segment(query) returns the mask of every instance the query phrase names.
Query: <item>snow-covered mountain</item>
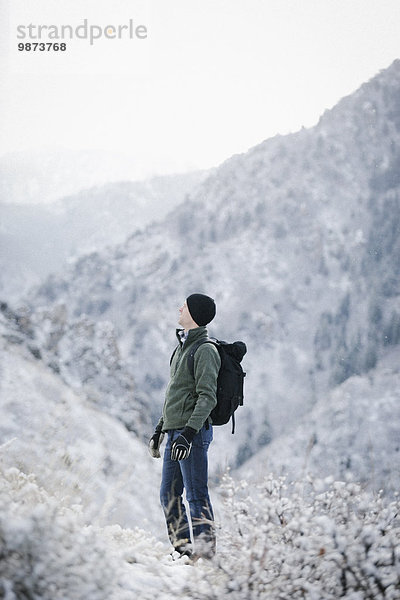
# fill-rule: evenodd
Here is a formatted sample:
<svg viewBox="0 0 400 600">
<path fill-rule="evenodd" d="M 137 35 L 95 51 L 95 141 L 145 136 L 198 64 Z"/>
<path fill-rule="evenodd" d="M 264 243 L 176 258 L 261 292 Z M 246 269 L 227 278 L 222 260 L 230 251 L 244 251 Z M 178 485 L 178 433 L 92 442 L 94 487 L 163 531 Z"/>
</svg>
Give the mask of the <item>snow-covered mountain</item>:
<svg viewBox="0 0 400 600">
<path fill-rule="evenodd" d="M 301 480 L 310 474 L 314 477 L 330 477 L 342 481 L 351 480 L 356 473 L 357 481 L 376 492 L 382 489 L 391 493 L 398 492 L 400 477 L 400 435 L 399 431 L 400 413 L 400 392 L 399 383 L 400 369 L 399 352 L 397 348 L 388 351 L 377 366 L 364 375 L 354 375 L 322 397 L 308 414 L 288 433 L 281 436 L 259 452 L 241 467 L 238 474 L 251 481 L 259 481 L 269 472 L 286 476 L 290 479 Z"/>
<path fill-rule="evenodd" d="M 59 597 L 124 600 L 133 597 L 188 598 L 232 597 L 241 600 L 251 597 L 362 598 L 395 598 L 400 590 L 398 543 L 400 526 L 398 500 L 391 502 L 391 493 L 399 489 L 400 197 L 400 60 L 322 116 L 316 128 L 268 140 L 244 154 L 230 158 L 166 216 L 117 245 L 82 256 L 28 294 L 24 307 L 0 303 L 0 522 L 1 535 L 0 597 Z M 247 480 L 239 483 L 225 476 L 215 506 L 219 529 L 217 559 L 194 567 L 170 560 L 167 548 L 151 536 L 166 534 L 157 497 L 161 462 L 149 459 L 144 443 L 161 408 L 178 309 L 186 294 L 201 290 L 216 297 L 218 311 L 210 333 L 226 339 L 243 339 L 248 344 L 245 406 L 238 411 L 235 437 L 229 427 L 217 428 L 209 462 L 213 482 L 229 464 L 239 467 L 234 474 Z M 301 481 L 289 485 L 267 474 L 271 470 Z M 386 498 L 364 492 L 366 486 L 390 492 Z M 116 523 L 145 527 L 147 531 L 121 529 Z"/>
<path fill-rule="evenodd" d="M 173 207 L 183 202 L 185 196 L 205 178 L 207 172 L 200 171 L 179 175 L 156 177 L 142 182 L 120 181 L 82 190 L 74 195 L 61 198 L 62 186 L 60 186 L 58 200 L 48 204 L 12 204 L 6 194 L 7 202 L 0 202 L 0 286 L 3 298 L 16 301 L 34 285 L 38 285 L 51 273 L 58 273 L 64 269 L 66 261 L 87 252 L 121 243 L 136 230 L 144 227 L 154 220 L 163 218 Z"/>
<path fill-rule="evenodd" d="M 246 407 L 240 412 L 237 433 L 227 448 L 241 463 L 269 440 L 289 431 L 329 389 L 352 375 L 364 373 L 375 366 L 387 348 L 399 343 L 400 303 L 398 268 L 400 261 L 400 196 L 397 166 L 400 154 L 400 60 L 395 63 L 323 115 L 317 126 L 287 136 L 271 138 L 243 155 L 233 156 L 212 173 L 187 200 L 162 221 L 132 236 L 124 243 L 101 252 L 94 252 L 71 265 L 62 277 L 50 277 L 30 298 L 31 309 L 64 304 L 69 319 L 86 314 L 95 320 L 110 320 L 114 325 L 123 357 L 130 362 L 137 389 L 150 396 L 154 414 L 161 409 L 163 388 L 168 376 L 168 359 L 173 346 L 178 305 L 188 293 L 199 290 L 214 296 L 219 310 L 210 333 L 225 339 L 243 339 L 248 345 L 246 391 Z M 221 447 L 226 446 L 229 433 L 218 431 Z"/>
</svg>

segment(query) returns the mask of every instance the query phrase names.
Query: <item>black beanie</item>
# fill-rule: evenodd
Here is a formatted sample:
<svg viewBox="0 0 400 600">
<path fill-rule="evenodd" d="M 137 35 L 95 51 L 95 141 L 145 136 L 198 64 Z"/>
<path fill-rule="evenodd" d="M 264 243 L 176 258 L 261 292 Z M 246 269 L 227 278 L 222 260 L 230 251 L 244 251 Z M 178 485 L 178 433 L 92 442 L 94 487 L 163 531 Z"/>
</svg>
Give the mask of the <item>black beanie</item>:
<svg viewBox="0 0 400 600">
<path fill-rule="evenodd" d="M 191 316 L 195 322 L 199 326 L 204 326 L 210 323 L 215 316 L 216 312 L 216 307 L 215 303 L 213 299 L 205 295 L 201 294 L 191 294 L 186 300 L 187 305 Z"/>
</svg>

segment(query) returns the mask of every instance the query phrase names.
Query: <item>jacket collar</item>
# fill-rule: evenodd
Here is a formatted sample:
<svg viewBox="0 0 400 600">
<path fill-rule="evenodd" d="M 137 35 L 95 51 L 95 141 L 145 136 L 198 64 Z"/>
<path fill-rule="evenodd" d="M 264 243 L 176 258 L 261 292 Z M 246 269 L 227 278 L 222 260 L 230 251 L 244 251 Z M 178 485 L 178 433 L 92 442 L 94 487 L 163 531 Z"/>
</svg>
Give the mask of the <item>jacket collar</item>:
<svg viewBox="0 0 400 600">
<path fill-rule="evenodd" d="M 189 344 L 200 339 L 204 337 L 208 337 L 208 334 L 206 326 L 200 326 L 194 329 L 190 329 L 185 341 L 183 335 L 184 329 L 177 329 L 176 334 L 181 347 L 184 344 L 183 340 Z"/>
</svg>

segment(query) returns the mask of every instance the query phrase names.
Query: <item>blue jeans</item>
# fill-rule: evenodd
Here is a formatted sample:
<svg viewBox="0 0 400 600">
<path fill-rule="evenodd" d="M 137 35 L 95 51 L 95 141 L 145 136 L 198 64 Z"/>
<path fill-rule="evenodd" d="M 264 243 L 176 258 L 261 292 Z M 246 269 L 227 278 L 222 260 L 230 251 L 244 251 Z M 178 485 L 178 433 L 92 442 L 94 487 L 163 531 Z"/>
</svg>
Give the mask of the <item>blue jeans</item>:
<svg viewBox="0 0 400 600">
<path fill-rule="evenodd" d="M 213 438 L 212 425 L 208 429 L 204 426 L 194 438 L 190 454 L 187 459 L 180 461 L 171 461 L 171 446 L 182 430 L 168 430 L 168 438 L 164 454 L 160 499 L 165 515 L 169 538 L 174 548 L 181 552 L 191 549 L 190 525 L 182 496 L 184 488 L 186 493 L 186 499 L 189 504 L 193 538 L 196 547 L 200 552 L 205 548 L 204 553 L 213 554 L 215 549 L 214 517 L 208 491 L 208 448 Z"/>
</svg>

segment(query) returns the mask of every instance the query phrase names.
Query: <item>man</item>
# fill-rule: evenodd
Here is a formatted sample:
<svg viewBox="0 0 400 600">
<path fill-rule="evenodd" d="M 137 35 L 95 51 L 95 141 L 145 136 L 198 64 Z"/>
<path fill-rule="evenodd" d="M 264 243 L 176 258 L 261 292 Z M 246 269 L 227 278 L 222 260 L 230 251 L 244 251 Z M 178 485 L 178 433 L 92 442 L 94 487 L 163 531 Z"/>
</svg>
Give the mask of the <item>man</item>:
<svg viewBox="0 0 400 600">
<path fill-rule="evenodd" d="M 165 516 L 169 538 L 176 551 L 181 555 L 193 556 L 193 547 L 191 543 L 189 519 L 183 502 L 182 494 L 184 489 L 189 506 L 195 555 L 210 558 L 215 554 L 215 538 L 214 517 L 208 491 L 208 448 L 213 438 L 212 424 L 209 416 L 216 403 L 217 379 L 221 363 L 218 351 L 213 344 L 205 343 L 198 347 L 194 356 L 194 377 L 188 367 L 188 356 L 194 345 L 208 337 L 206 325 L 211 322 L 216 313 L 214 299 L 202 294 L 192 294 L 186 300 L 180 311 L 179 323 L 183 329 L 176 330 L 179 344 L 172 358 L 169 384 L 166 391 L 163 413 L 149 444 L 149 449 L 152 456 L 156 458 L 160 457 L 160 447 L 165 433 L 168 434 L 164 457 L 160 498 Z"/>
</svg>

